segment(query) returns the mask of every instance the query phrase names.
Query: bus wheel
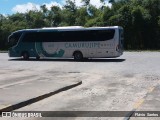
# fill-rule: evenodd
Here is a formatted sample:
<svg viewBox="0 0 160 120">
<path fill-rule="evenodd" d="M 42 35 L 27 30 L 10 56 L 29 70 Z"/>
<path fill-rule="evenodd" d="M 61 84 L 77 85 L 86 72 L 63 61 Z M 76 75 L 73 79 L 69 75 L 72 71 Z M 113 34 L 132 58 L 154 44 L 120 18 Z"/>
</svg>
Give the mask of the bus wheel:
<svg viewBox="0 0 160 120">
<path fill-rule="evenodd" d="M 83 54 L 80 52 L 78 51 L 73 54 L 75 60 L 82 60 L 83 58 Z"/>
<path fill-rule="evenodd" d="M 39 60 L 40 58 L 40 56 L 36 56 L 36 60 Z"/>
<path fill-rule="evenodd" d="M 28 60 L 29 59 L 29 55 L 28 52 L 23 52 L 22 56 L 24 60 Z"/>
</svg>

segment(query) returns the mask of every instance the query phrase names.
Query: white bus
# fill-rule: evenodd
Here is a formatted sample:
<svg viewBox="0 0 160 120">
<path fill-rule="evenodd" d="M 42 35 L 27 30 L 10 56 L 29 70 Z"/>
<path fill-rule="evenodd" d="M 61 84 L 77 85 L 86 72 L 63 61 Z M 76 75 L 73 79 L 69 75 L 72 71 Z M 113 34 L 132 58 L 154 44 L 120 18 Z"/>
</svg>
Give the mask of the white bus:
<svg viewBox="0 0 160 120">
<path fill-rule="evenodd" d="M 22 57 L 25 59 L 29 59 L 30 57 L 34 57 L 38 59 L 41 57 L 67 58 L 72 58 L 73 56 L 75 60 L 81 60 L 84 58 L 107 58 L 118 57 L 122 55 L 123 53 L 123 39 L 124 41 L 123 32 L 123 28 L 118 26 L 108 27 L 93 27 L 87 28 L 75 26 L 71 27 L 62 27 L 50 28 L 34 29 L 30 29 L 20 30 L 12 33 L 8 38 L 8 42 L 10 43 L 11 47 L 9 50 L 9 56 L 12 57 Z"/>
</svg>

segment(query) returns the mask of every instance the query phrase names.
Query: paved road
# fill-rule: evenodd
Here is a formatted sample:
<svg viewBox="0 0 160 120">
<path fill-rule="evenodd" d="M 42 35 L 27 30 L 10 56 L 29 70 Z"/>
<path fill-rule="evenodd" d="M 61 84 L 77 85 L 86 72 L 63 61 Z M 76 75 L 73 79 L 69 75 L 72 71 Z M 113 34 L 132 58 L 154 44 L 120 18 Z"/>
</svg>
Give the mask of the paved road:
<svg viewBox="0 0 160 120">
<path fill-rule="evenodd" d="M 37 64 L 32 61 L 14 60 L 8 59 L 8 58 L 7 54 L 2 54 L 1 52 L 0 57 L 0 111 L 9 110 L 13 110 L 38 101 L 55 94 L 59 93 L 59 92 L 68 90 L 81 84 L 82 82 L 79 78 L 75 79 L 74 77 L 78 76 L 77 75 L 72 73 L 67 73 L 65 72 L 61 73 L 55 70 L 53 70 L 54 68 L 53 66 L 40 63 Z M 46 67 L 47 70 L 45 70 L 45 67 Z M 41 68 L 44 68 L 44 69 L 41 70 Z"/>
<path fill-rule="evenodd" d="M 63 60 L 57 60 L 43 59 L 38 61 L 32 60 L 28 61 L 24 61 L 15 59 L 9 60 L 6 54 L 0 54 L 0 69 L 1 79 L 6 79 L 6 77 L 13 78 L 19 78 L 20 74 L 26 75 L 26 77 L 34 77 L 30 75 L 37 75 L 44 79 L 56 76 L 57 73 L 64 81 L 66 76 L 70 79 L 78 80 L 82 80 L 83 84 L 79 86 L 64 92 L 62 92 L 46 99 L 40 101 L 31 105 L 30 105 L 17 110 L 22 111 L 72 111 L 135 111 L 141 110 L 160 111 L 160 107 L 159 103 L 160 99 L 159 95 L 160 85 L 160 52 L 125 52 L 124 55 L 119 58 L 113 59 L 100 59 L 88 60 L 81 62 L 75 62 L 71 59 Z M 78 120 L 85 119 L 89 120 L 110 119 L 125 119 L 124 117 L 120 118 L 99 118 L 101 117 L 93 118 L 77 118 L 68 118 L 68 120 Z M 145 118 L 129 118 L 132 119 L 147 119 Z M 61 119 L 63 118 L 47 118 L 50 119 Z M 156 119 L 154 118 L 147 118 L 150 119 Z M 18 79 L 12 79 L 15 81 Z"/>
</svg>

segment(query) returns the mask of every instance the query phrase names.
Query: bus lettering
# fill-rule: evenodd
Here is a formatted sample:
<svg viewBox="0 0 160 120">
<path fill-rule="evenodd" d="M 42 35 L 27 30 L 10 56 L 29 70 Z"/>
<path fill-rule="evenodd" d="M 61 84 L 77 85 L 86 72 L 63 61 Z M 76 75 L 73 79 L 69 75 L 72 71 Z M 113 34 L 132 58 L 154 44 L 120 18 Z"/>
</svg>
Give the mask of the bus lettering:
<svg viewBox="0 0 160 120">
<path fill-rule="evenodd" d="M 65 43 L 65 47 L 68 48 L 100 48 L 100 43 Z"/>
</svg>

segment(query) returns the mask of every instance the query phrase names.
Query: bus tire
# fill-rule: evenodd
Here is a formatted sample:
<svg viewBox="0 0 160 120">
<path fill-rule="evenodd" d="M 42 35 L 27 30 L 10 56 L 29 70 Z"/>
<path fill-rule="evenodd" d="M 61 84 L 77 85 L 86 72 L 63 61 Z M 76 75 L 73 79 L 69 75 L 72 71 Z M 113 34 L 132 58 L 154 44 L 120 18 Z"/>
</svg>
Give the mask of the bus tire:
<svg viewBox="0 0 160 120">
<path fill-rule="evenodd" d="M 83 59 L 83 55 L 80 51 L 76 51 L 76 53 L 75 51 L 73 55 L 75 60 L 82 60 Z"/>
<path fill-rule="evenodd" d="M 36 60 L 39 60 L 40 58 L 40 56 L 36 56 Z"/>
<path fill-rule="evenodd" d="M 24 52 L 23 51 L 22 56 L 24 60 L 28 60 L 29 58 L 29 56 L 28 52 Z"/>
</svg>

